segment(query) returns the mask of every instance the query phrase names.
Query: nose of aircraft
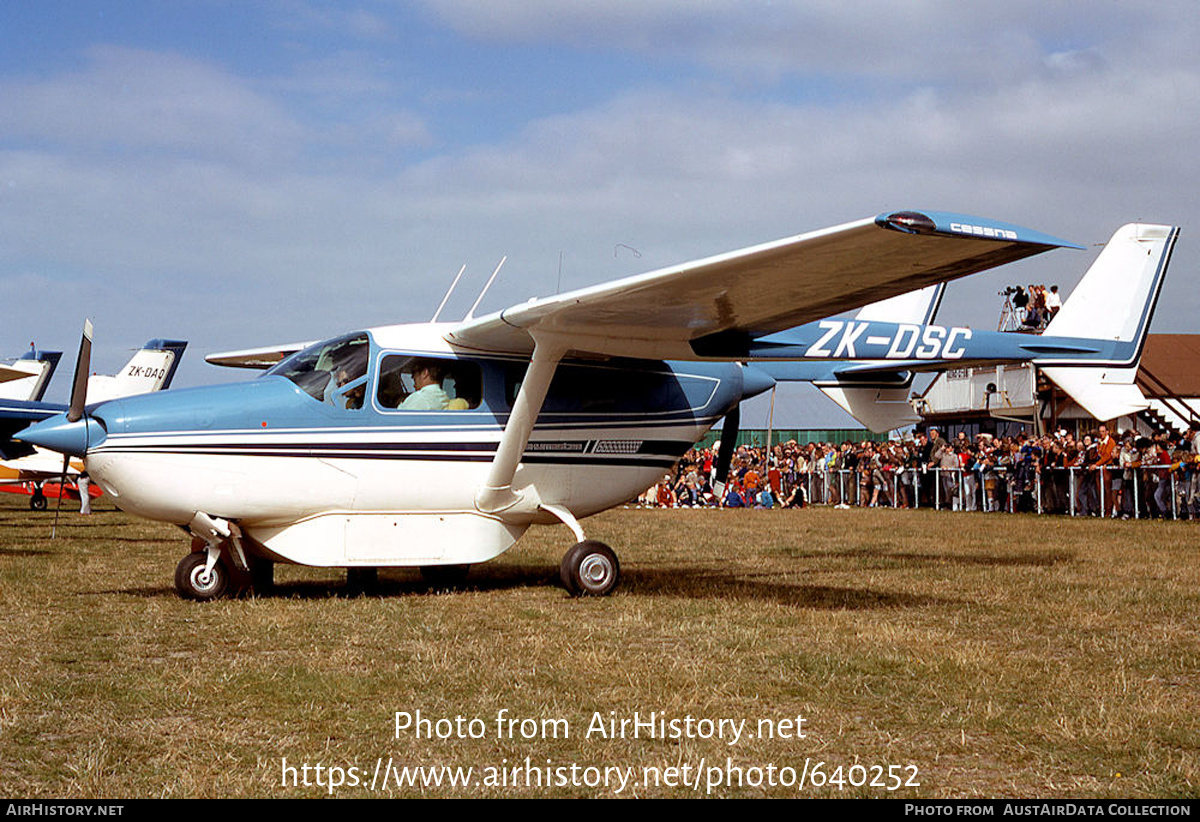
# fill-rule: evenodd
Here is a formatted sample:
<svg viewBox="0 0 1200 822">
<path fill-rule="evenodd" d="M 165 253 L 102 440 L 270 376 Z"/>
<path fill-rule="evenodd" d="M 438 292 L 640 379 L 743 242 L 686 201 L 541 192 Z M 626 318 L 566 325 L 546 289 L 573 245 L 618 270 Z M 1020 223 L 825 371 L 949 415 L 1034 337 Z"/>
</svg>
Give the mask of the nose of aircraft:
<svg viewBox="0 0 1200 822">
<path fill-rule="evenodd" d="M 743 368 L 743 383 L 742 396 L 743 400 L 756 396 L 769 390 L 775 386 L 776 380 L 764 371 L 751 364 L 745 364 Z"/>
<path fill-rule="evenodd" d="M 93 418 L 86 416 L 74 422 L 69 421 L 64 413 L 39 422 L 19 432 L 13 438 L 41 447 L 72 456 L 85 457 L 89 447 L 93 447 L 101 442 L 106 436 L 106 431 L 99 421 Z"/>
</svg>

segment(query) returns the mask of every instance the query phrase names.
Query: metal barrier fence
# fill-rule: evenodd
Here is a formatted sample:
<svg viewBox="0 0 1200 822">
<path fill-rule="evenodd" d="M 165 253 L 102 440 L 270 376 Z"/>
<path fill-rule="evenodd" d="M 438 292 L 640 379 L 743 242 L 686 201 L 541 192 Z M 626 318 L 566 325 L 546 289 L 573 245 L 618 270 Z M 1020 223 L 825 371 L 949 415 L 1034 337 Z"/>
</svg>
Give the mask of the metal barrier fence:
<svg viewBox="0 0 1200 822">
<path fill-rule="evenodd" d="M 1200 518 L 1200 470 L 1187 479 L 1163 467 L 1139 468 L 1048 468 L 1027 472 L 1000 467 L 982 470 L 928 468 L 897 471 L 817 470 L 802 473 L 807 504 L 862 506 L 872 502 L 885 507 L 927 507 L 969 511 L 1059 513 L 1072 516 Z"/>
</svg>

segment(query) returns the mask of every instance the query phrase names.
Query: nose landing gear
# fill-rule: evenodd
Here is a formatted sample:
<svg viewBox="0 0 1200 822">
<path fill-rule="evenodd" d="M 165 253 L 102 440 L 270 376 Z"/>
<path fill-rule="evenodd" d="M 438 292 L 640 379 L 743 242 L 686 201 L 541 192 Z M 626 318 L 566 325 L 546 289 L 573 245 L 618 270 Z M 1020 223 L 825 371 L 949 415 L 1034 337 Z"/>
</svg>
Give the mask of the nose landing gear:
<svg viewBox="0 0 1200 822">
<path fill-rule="evenodd" d="M 175 583 L 178 593 L 186 599 L 205 601 L 219 598 L 229 593 L 235 593 L 252 586 L 261 591 L 270 587 L 273 579 L 273 563 L 247 554 L 242 545 L 240 528 L 235 522 L 197 512 L 186 528 L 193 536 L 192 552 L 182 559 L 176 568 Z"/>
<path fill-rule="evenodd" d="M 178 564 L 175 574 L 175 584 L 178 592 L 184 598 L 199 601 L 206 601 L 223 597 L 229 586 L 230 574 L 228 568 L 223 561 L 217 560 L 209 567 L 209 555 L 207 551 L 189 553 Z"/>
</svg>

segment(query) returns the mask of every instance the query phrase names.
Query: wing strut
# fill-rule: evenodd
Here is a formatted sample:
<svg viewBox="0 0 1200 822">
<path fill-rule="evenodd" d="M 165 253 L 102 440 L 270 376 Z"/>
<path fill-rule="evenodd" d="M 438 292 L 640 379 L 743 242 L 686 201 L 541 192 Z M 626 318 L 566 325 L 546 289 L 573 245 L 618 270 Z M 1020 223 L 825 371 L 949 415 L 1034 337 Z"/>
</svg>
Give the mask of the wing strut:
<svg viewBox="0 0 1200 822">
<path fill-rule="evenodd" d="M 559 339 L 533 331 L 535 345 L 528 368 L 514 403 L 486 480 L 475 496 L 476 509 L 483 513 L 494 514 L 505 512 L 533 515 L 541 500 L 526 498 L 523 494 L 512 491 L 512 482 L 558 364 L 570 346 Z"/>
</svg>

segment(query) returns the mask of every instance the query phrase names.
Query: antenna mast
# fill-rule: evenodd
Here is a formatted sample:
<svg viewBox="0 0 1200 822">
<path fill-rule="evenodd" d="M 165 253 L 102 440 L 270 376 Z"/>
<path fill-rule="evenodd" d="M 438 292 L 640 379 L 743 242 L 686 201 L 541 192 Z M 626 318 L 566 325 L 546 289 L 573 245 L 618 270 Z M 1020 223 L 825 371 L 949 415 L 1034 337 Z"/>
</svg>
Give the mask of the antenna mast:
<svg viewBox="0 0 1200 822">
<path fill-rule="evenodd" d="M 464 272 L 467 265 L 463 264 L 437 309 L 430 322 L 437 322 L 439 316 Z"/>
<path fill-rule="evenodd" d="M 506 261 L 508 255 L 504 255 L 478 297 L 467 314 L 464 320 L 469 320 L 474 318 L 474 311 L 479 305 L 501 269 Z"/>
</svg>

